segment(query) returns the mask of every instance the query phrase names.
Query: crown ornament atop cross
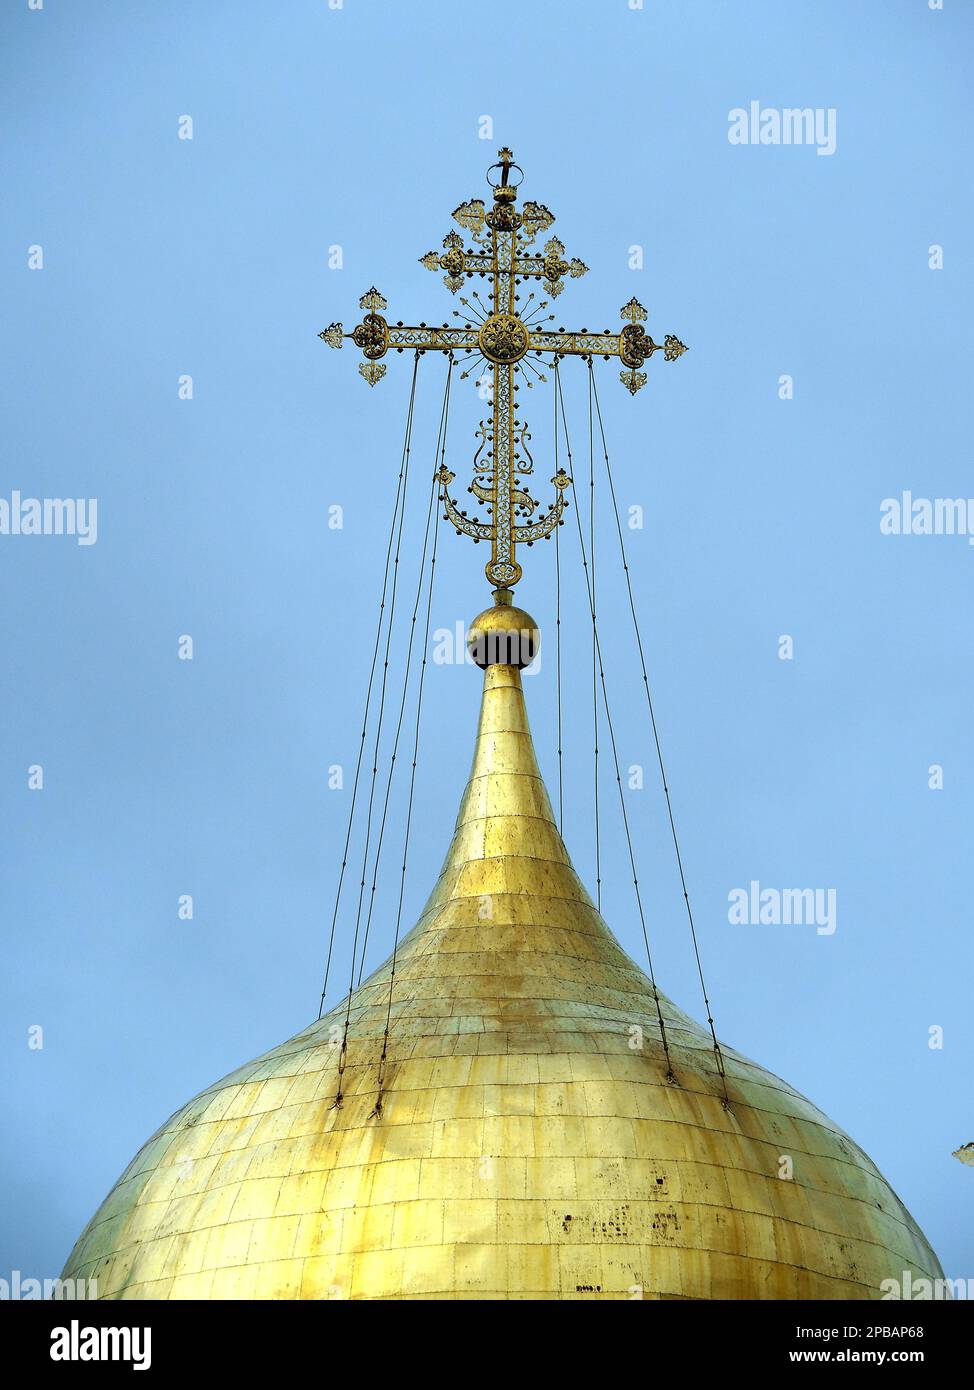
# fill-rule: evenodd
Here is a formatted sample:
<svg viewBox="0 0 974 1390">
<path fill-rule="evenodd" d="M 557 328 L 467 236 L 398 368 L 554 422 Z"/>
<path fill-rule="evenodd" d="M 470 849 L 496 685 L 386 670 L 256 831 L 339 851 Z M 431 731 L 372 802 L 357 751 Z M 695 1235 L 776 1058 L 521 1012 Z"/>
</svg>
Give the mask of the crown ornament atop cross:
<svg viewBox="0 0 974 1390">
<path fill-rule="evenodd" d="M 555 316 L 544 312 L 563 289 L 565 278 L 579 278 L 589 269 L 580 259 L 565 259 L 565 246 L 554 236 L 539 247 L 535 243 L 556 219 L 545 206 L 529 200 L 515 207 L 522 172 L 506 147 L 486 175 L 494 197 L 489 209 L 481 198 L 462 203 L 453 213 L 454 220 L 468 235 L 472 247 L 456 231 L 446 235 L 442 251 L 429 251 L 419 260 L 429 271 L 442 271 L 444 284 L 454 294 L 475 277 L 491 282 L 487 300 L 476 291 L 459 299 L 465 312 L 454 311 L 460 326 L 390 323 L 384 315 L 388 303 L 374 286 L 359 301 L 366 316 L 349 334 L 335 322 L 318 335 L 331 347 L 340 348 L 347 337 L 364 353 L 359 372 L 371 387 L 385 375 L 388 351 L 444 352 L 454 361 L 472 361 L 462 378 L 483 365 L 491 374 L 491 420 L 481 422 L 470 491 L 488 507 L 489 521 L 469 518 L 448 493 L 455 475 L 442 465 L 438 475 L 446 518 L 463 534 L 492 544 L 486 575 L 496 589 L 510 589 L 523 572 L 515 557 L 516 546 L 548 538 L 562 519 L 571 478 L 560 468 L 552 479 L 556 495 L 547 513 L 532 520 L 538 504 L 521 485 L 521 477 L 533 472 L 526 425 L 517 416 L 518 375 L 528 387 L 547 378 L 536 364 L 572 356 L 618 358 L 622 364 L 620 379 L 633 396 L 646 382 L 645 363 L 658 351 L 670 362 L 686 352 L 685 344 L 671 334 L 657 344 L 643 326 L 648 312 L 634 297 L 619 312 L 625 322 L 618 333 L 549 328 Z M 533 290 L 523 301 L 520 290 L 529 281 L 540 281 L 544 297 L 536 304 Z"/>
</svg>

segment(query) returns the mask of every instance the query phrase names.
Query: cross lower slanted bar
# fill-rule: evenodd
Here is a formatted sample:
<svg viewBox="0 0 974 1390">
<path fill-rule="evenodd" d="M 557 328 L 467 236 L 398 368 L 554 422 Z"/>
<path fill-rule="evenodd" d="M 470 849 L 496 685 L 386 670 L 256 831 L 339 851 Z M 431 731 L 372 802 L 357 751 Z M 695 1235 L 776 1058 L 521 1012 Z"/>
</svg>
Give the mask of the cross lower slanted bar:
<svg viewBox="0 0 974 1390">
<path fill-rule="evenodd" d="M 657 352 L 672 361 L 687 350 L 673 334 L 657 344 L 642 326 L 648 313 L 634 297 L 619 311 L 625 322 L 618 333 L 550 329 L 554 316 L 540 317 L 563 289 L 565 277 L 578 278 L 588 269 L 579 259 L 565 260 L 565 247 L 554 237 L 534 252 L 536 238 L 555 221 L 545 206 L 529 201 L 516 210 L 517 186 L 512 176 L 521 172 L 506 148 L 488 174 L 494 202 L 488 211 L 483 200 L 475 199 L 459 206 L 452 215 L 476 245 L 471 249 L 455 231 L 444 239 L 442 252 L 430 251 L 420 259 L 429 270 L 444 270 L 444 283 L 454 294 L 473 276 L 490 280 L 489 302 L 476 293 L 462 300 L 461 326 L 391 324 L 383 314 L 388 303 L 374 287 L 359 300 L 366 316 L 349 334 L 335 322 L 318 336 L 337 349 L 349 338 L 365 355 L 358 369 L 371 386 L 385 375 L 388 351 L 445 352 L 458 361 L 472 361 L 464 377 L 483 364 L 492 372 L 491 421 L 482 421 L 470 492 L 487 505 L 490 521 L 471 518 L 457 506 L 448 489 L 455 475 L 442 466 L 438 475 L 446 516 L 461 533 L 492 544 L 486 575 L 494 587 L 511 588 L 522 575 L 515 547 L 549 537 L 562 519 L 570 477 L 561 468 L 552 479 L 557 491 L 548 512 L 532 520 L 538 504 L 521 485 L 521 478 L 533 472 L 533 462 L 526 446 L 527 428 L 516 414 L 517 373 L 530 388 L 534 377 L 546 380 L 534 363 L 570 356 L 620 358 L 622 381 L 634 395 L 647 380 L 643 365 Z M 540 280 L 546 298 L 535 304 L 533 291 L 524 303 L 519 288 L 527 281 Z"/>
</svg>

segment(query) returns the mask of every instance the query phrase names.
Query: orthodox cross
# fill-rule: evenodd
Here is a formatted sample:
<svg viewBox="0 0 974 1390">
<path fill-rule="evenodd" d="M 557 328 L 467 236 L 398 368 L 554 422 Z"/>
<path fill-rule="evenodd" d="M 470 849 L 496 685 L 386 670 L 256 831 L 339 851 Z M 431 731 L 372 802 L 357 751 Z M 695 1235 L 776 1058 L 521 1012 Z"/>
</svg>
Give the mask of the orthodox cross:
<svg viewBox="0 0 974 1390">
<path fill-rule="evenodd" d="M 389 351 L 444 352 L 454 360 L 473 360 L 464 377 L 484 364 L 491 374 L 491 419 L 481 421 L 470 492 L 488 507 L 489 522 L 466 516 L 448 492 L 455 475 L 442 465 L 438 475 L 446 517 L 460 533 L 492 544 L 486 574 L 494 588 L 511 588 L 523 574 L 515 555 L 517 545 L 549 537 L 561 519 L 571 478 L 561 469 L 552 477 L 556 495 L 547 513 L 532 520 L 539 504 L 520 483 L 533 469 L 527 426 L 517 415 L 518 373 L 529 388 L 534 384 L 527 370 L 544 382 L 546 378 L 534 362 L 570 356 L 620 358 L 620 379 L 633 395 L 647 381 L 642 365 L 658 351 L 672 361 L 687 349 L 673 334 L 658 345 L 642 326 L 648 313 L 634 297 L 619 312 L 625 321 L 619 333 L 555 330 L 540 315 L 563 290 L 565 277 L 578 278 L 588 270 L 583 261 L 565 258 L 565 248 L 556 237 L 535 250 L 536 239 L 555 221 L 551 211 L 531 200 L 515 208 L 521 171 L 506 147 L 488 173 L 494 203 L 488 211 L 482 198 L 465 202 L 451 215 L 476 245 L 469 247 L 455 231 L 447 234 L 442 252 L 430 251 L 420 261 L 430 271 L 444 271 L 444 284 L 454 294 L 474 277 L 490 279 L 489 303 L 474 290 L 470 299 L 460 297 L 465 312 L 453 311 L 463 322 L 458 327 L 392 324 L 382 315 L 388 303 L 373 286 L 359 301 L 366 316 L 349 334 L 336 322 L 318 335 L 331 347 L 340 348 L 347 337 L 364 352 L 358 370 L 371 387 L 387 372 L 383 359 Z M 533 291 L 522 305 L 519 289 L 526 280 L 540 281 L 547 297 L 532 309 Z"/>
</svg>

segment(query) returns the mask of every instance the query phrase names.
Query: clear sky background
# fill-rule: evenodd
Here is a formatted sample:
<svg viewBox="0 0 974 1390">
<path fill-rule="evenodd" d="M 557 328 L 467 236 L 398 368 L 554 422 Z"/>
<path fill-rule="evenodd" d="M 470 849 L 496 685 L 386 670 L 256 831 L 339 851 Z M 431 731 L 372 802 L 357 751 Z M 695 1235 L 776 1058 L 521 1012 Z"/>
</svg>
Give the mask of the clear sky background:
<svg viewBox="0 0 974 1390">
<path fill-rule="evenodd" d="M 957 0 L 792 0 L 540 0 L 465 8 L 439 0 L 277 1 L 9 0 L 0 16 L 4 163 L 1 495 L 97 497 L 98 540 L 0 536 L 4 634 L 0 744 L 3 957 L 0 1272 L 52 1277 L 121 1168 L 168 1114 L 219 1076 L 301 1029 L 316 1015 L 408 393 L 409 359 L 395 357 L 374 391 L 358 377 L 356 352 L 333 353 L 315 337 L 333 318 L 357 323 L 359 295 L 378 284 L 394 320 L 443 322 L 456 305 L 416 260 L 452 230 L 451 209 L 485 192 L 484 171 L 507 143 L 526 173 L 523 191 L 558 215 L 553 232 L 592 269 L 557 302 L 559 323 L 613 329 L 632 294 L 650 308 L 649 331 L 676 334 L 692 349 L 677 363 L 651 362 L 647 388 L 630 399 L 613 364 L 598 364 L 602 403 L 621 505 L 644 507 L 645 527 L 626 536 L 692 898 L 720 1036 L 806 1093 L 869 1152 L 918 1219 L 952 1277 L 974 1278 L 974 1176 L 950 1152 L 972 1138 L 971 606 L 974 551 L 965 537 L 880 535 L 883 498 L 974 496 L 970 451 L 972 7 Z M 645 790 L 627 792 L 661 987 L 698 1018 L 702 1011 L 610 530 L 598 542 L 603 644 L 623 766 L 645 765 Z M 430 665 L 404 920 L 413 921 L 439 869 L 469 763 L 480 685 L 472 666 Z M 580 874 L 593 887 L 590 639 L 571 528 L 564 528 L 567 838 Z M 543 770 L 555 787 L 553 547 L 527 551 L 519 597 L 546 631 L 540 674 L 525 681 Z M 750 104 L 836 108 L 837 152 L 729 144 L 728 111 Z M 728 923 L 728 892 L 750 883 L 837 890 L 837 931 Z M 433 626 L 452 628 L 488 603 L 482 552 L 442 525 Z M 421 365 L 403 590 L 410 605 L 444 369 L 431 357 Z M 644 964 L 613 782 L 602 792 L 604 912 L 626 949 Z M 447 460 L 465 487 L 482 407 L 469 381 L 455 392 Z M 551 386 L 520 394 L 533 431 L 541 498 L 551 474 Z M 399 845 L 390 840 L 370 964 L 390 948 Z M 587 471 L 584 365 L 563 367 L 577 453 Z M 347 977 L 349 915 L 344 914 L 331 1002 Z M 330 765 L 346 766 L 346 791 L 328 790 Z M 193 894 L 194 920 L 178 920 L 179 895 Z M 44 766 L 44 790 L 27 789 L 32 764 Z M 181 634 L 193 636 L 194 660 L 177 659 Z M 794 638 L 794 660 L 778 659 L 780 635 Z M 930 245 L 943 245 L 944 269 L 928 268 Z"/>
</svg>

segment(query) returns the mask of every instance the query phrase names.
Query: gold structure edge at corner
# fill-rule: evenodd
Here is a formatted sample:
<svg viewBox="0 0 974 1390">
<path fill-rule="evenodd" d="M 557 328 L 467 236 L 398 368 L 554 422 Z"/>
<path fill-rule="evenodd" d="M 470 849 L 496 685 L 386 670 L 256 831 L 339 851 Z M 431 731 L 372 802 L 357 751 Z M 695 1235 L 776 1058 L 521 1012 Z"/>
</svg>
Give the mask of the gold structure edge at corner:
<svg viewBox="0 0 974 1390">
<path fill-rule="evenodd" d="M 488 667 L 473 766 L 444 866 L 420 919 L 399 947 L 381 1116 L 373 1115 L 389 991 L 389 961 L 353 993 L 342 1105 L 334 1107 L 345 1002 L 301 1033 L 215 1084 L 174 1114 L 139 1152 L 79 1238 L 63 1277 L 97 1279 L 98 1297 L 168 1299 L 574 1299 L 599 1298 L 866 1299 L 879 1297 L 882 1279 L 943 1276 L 936 1257 L 909 1213 L 863 1151 L 788 1084 L 724 1047 L 730 1108 L 723 1106 L 709 1032 L 662 998 L 677 1086 L 667 1081 L 651 984 L 617 944 L 571 866 L 537 765 L 518 672 L 510 666 Z M 793 1179 L 778 1177 L 781 1156 L 793 1160 Z"/>
</svg>

